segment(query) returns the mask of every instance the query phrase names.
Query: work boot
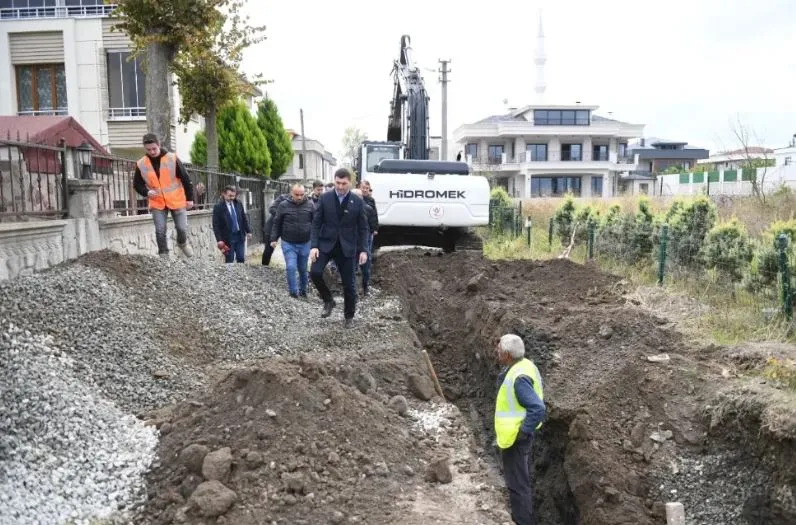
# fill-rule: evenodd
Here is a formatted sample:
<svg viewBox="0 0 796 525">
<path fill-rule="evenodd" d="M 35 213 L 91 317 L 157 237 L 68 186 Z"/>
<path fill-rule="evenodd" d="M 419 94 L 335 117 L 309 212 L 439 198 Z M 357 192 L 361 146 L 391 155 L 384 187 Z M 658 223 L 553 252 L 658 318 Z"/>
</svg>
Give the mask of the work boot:
<svg viewBox="0 0 796 525">
<path fill-rule="evenodd" d="M 182 251 L 186 257 L 193 257 L 194 253 L 192 248 L 190 244 L 187 242 L 184 244 L 178 244 L 178 246 Z"/>
<path fill-rule="evenodd" d="M 290 294 L 289 294 L 291 298 L 297 299 L 300 296 L 296 293 L 291 292 Z"/>
<path fill-rule="evenodd" d="M 327 302 L 324 303 L 323 313 L 322 311 L 321 318 L 326 318 L 330 316 L 333 309 L 336 305 L 336 303 L 334 300 Z"/>
<path fill-rule="evenodd" d="M 302 298 L 305 299 L 307 298 L 307 291 L 300 291 L 298 295 Z"/>
<path fill-rule="evenodd" d="M 352 318 L 346 318 L 344 322 L 344 328 L 349 329 L 354 328 L 354 319 Z"/>
</svg>

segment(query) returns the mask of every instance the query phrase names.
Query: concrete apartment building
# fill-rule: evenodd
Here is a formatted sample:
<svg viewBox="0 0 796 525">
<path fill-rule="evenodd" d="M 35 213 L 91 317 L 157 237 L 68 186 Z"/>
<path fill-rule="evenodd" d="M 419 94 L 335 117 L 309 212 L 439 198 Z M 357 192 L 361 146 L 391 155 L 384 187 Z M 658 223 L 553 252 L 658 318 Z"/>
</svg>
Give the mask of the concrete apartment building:
<svg viewBox="0 0 796 525">
<path fill-rule="evenodd" d="M 639 167 L 628 153 L 628 140 L 643 135 L 643 125 L 627 123 L 594 115 L 599 106 L 571 105 L 533 105 L 511 111 L 507 114 L 488 117 L 475 123 L 461 126 L 454 132 L 454 138 L 464 153 L 463 158 L 471 167 L 473 174 L 489 176 L 506 189 L 510 195 L 517 198 L 562 196 L 569 193 L 582 197 L 608 197 L 624 192 L 633 181 L 630 174 Z"/>
<path fill-rule="evenodd" d="M 131 59 L 131 42 L 124 33 L 112 31 L 114 21 L 109 16 L 115 6 L 99 0 L 0 0 L 0 115 L 68 115 L 73 117 L 101 144 L 113 154 L 125 156 L 141 154 L 141 138 L 146 131 L 146 106 L 143 71 L 139 59 Z M 172 143 L 166 146 L 187 161 L 193 137 L 204 125 L 203 119 L 197 116 L 186 126 L 178 125 L 176 110 L 172 124 Z M 172 97 L 174 109 L 179 107 L 180 97 L 175 86 L 168 95 Z"/>
<path fill-rule="evenodd" d="M 296 182 L 304 179 L 306 170 L 306 177 L 308 181 L 320 180 L 324 182 L 332 182 L 334 173 L 337 168 L 337 160 L 324 146 L 320 141 L 307 137 L 303 141 L 301 135 L 291 130 L 287 130 L 291 137 L 294 154 L 293 162 L 286 172 L 279 179 L 288 182 Z M 306 160 L 301 150 L 306 144 Z"/>
</svg>

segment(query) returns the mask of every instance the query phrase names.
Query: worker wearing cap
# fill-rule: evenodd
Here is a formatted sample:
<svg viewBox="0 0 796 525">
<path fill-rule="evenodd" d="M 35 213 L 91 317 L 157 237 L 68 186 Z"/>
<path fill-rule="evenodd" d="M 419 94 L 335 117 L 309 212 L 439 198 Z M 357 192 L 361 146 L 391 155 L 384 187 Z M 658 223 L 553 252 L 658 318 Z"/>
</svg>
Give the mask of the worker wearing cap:
<svg viewBox="0 0 796 525">
<path fill-rule="evenodd" d="M 523 340 L 515 334 L 506 334 L 500 338 L 496 348 L 497 360 L 504 368 L 499 376 L 494 421 L 497 445 L 500 450 L 505 481 L 509 492 L 512 519 L 516 525 L 531 525 L 533 521 L 533 493 L 531 473 L 529 464 L 535 431 L 540 428 L 545 417 L 545 408 L 541 375 L 533 362 L 525 358 L 525 348 Z"/>
</svg>

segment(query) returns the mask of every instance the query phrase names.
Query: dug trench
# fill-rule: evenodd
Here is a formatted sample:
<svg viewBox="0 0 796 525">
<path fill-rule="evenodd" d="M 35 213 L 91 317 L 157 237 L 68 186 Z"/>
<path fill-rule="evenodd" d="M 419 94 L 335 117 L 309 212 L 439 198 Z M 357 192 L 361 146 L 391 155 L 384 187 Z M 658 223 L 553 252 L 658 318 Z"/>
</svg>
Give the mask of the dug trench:
<svg viewBox="0 0 796 525">
<path fill-rule="evenodd" d="M 491 426 L 498 369 L 493 357 L 496 342 L 503 333 L 517 333 L 526 343 L 526 354 L 541 368 L 549 417 L 536 437 L 534 455 L 535 505 L 539 525 L 640 525 L 665 523 L 665 503 L 683 502 L 689 525 L 796 523 L 793 421 L 779 424 L 780 432 L 772 432 L 761 414 L 772 409 L 761 402 L 741 401 L 749 384 L 769 386 L 754 376 L 742 378 L 726 373 L 733 361 L 761 360 L 765 352 L 736 348 L 701 347 L 680 334 L 671 320 L 650 315 L 632 296 L 627 282 L 591 267 L 564 260 L 491 262 L 472 252 L 448 254 L 418 250 L 380 255 L 376 273 L 385 292 L 400 297 L 404 313 L 430 355 L 445 394 L 465 414 L 493 465 L 499 465 Z"/>
</svg>

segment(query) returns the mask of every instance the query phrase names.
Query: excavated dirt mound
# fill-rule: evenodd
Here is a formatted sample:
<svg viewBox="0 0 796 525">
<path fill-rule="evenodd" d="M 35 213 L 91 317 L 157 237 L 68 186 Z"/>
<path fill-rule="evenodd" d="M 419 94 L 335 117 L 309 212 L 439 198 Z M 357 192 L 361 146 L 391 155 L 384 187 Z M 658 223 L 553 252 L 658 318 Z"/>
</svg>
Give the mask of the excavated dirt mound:
<svg viewBox="0 0 796 525">
<path fill-rule="evenodd" d="M 690 523 L 709 525 L 720 523 L 796 523 L 792 468 L 777 462 L 792 455 L 793 441 L 784 441 L 771 448 L 759 434 L 754 448 L 729 439 L 736 431 L 735 425 L 709 424 L 712 403 L 717 403 L 717 390 L 728 382 L 712 354 L 693 347 L 666 320 L 653 317 L 627 299 L 628 282 L 567 260 L 491 262 L 474 253 L 458 253 L 442 256 L 417 250 L 381 255 L 376 273 L 387 292 L 401 296 L 404 309 L 424 346 L 428 347 L 447 396 L 456 399 L 463 412 L 471 413 L 485 443 L 492 440 L 491 423 L 498 368 L 492 352 L 500 335 L 511 332 L 523 336 L 528 354 L 538 365 L 544 378 L 548 420 L 537 437 L 535 457 L 536 507 L 540 524 L 641 525 L 663 523 L 665 502 L 683 501 Z"/>
</svg>

